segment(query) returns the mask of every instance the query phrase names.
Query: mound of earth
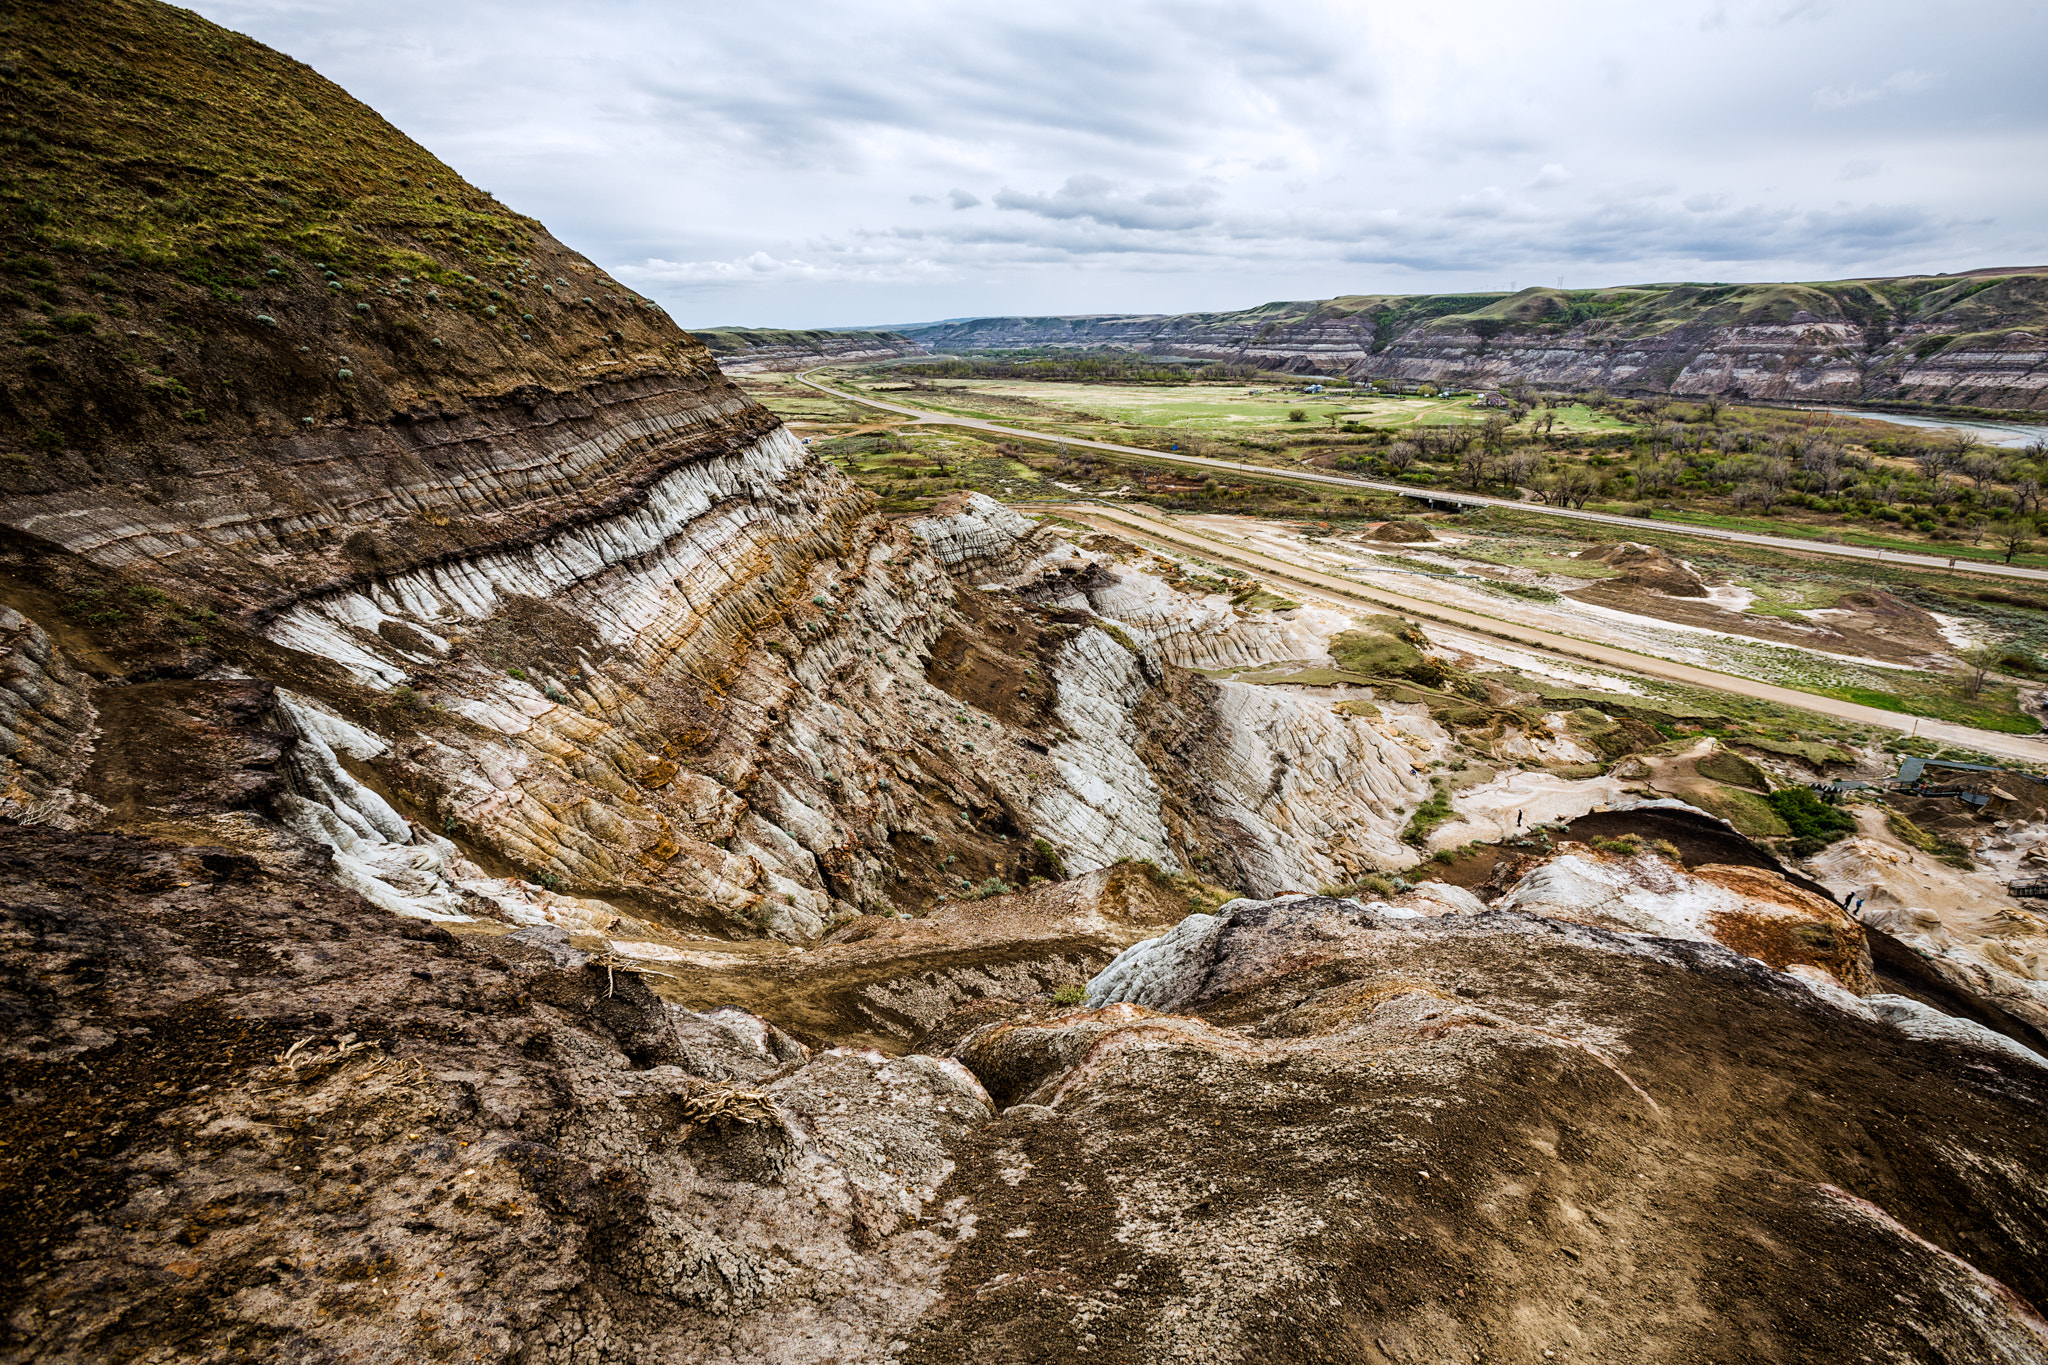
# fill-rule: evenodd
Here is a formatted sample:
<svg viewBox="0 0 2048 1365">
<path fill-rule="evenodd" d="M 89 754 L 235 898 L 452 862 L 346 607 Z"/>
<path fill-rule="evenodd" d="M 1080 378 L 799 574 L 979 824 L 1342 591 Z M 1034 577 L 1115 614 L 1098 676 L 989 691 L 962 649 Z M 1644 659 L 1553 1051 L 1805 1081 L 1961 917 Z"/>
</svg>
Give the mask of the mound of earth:
<svg viewBox="0 0 2048 1365">
<path fill-rule="evenodd" d="M 1617 579 L 1609 580 L 1673 597 L 1700 598 L 1708 596 L 1707 584 L 1690 566 L 1674 558 L 1661 548 L 1632 542 L 1596 547 L 1579 552 L 1575 558 L 1599 560 L 1621 570 Z"/>
<path fill-rule="evenodd" d="M 1403 1360 L 1680 1359 L 2041 1359 L 2042 1339 L 2029 1303 L 2046 1287 L 2034 1248 L 2047 1220 L 2024 1175 L 2048 1143 L 2023 1108 L 2043 1093 L 2048 1072 L 1998 1041 L 1937 1041 L 1847 996 L 1826 997 L 1725 949 L 1498 912 L 1407 919 L 1320 897 L 1238 904 L 1176 941 L 1151 976 L 1171 1015 L 1131 1002 L 983 1024 L 954 1050 L 1007 1110 L 979 1139 L 949 1189 L 976 1189 L 981 1234 L 948 1264 L 940 1310 L 912 1338 L 911 1360 L 1027 1360 L 1084 1348 L 1111 1359 Z M 1965 1200 L 1893 1174 L 1895 1159 L 1969 1184 Z M 2011 1152 L 2015 1167 L 1991 1172 L 1973 1163 L 1992 1150 Z M 1969 1127 L 1996 1114 L 2021 1125 L 2006 1133 Z"/>
<path fill-rule="evenodd" d="M 1939 654 L 1951 648 L 1931 613 L 1881 590 L 1843 594 L 1822 617 L 1828 629 L 1852 641 L 1878 641 L 1922 654 Z"/>
<path fill-rule="evenodd" d="M 1366 537 L 1373 540 L 1396 543 L 1416 543 L 1433 542 L 1437 539 L 1429 527 L 1417 522 L 1405 520 L 1389 520 L 1367 530 Z"/>
<path fill-rule="evenodd" d="M 1300 896 L 1233 902 L 1127 954 L 1155 959 L 1131 980 L 1153 1000 L 1075 1009 L 969 991 L 911 1055 L 805 1044 L 755 1012 L 664 1003 L 651 978 L 543 928 L 485 940 L 393 920 L 288 848 L 274 857 L 122 834 L 19 830 L 0 854 L 0 1006 L 11 1085 L 0 1154 L 20 1203 L 5 1229 L 7 1360 L 848 1361 L 1541 1359 L 1544 1350 L 1620 1360 L 1836 1359 L 1843 1344 L 1876 1360 L 2038 1361 L 2048 1219 L 2035 1178 L 2048 1160 L 2048 1068 L 1996 1035 L 1899 997 L 1857 998 L 1811 967 L 1810 985 L 1717 944 L 1657 936 L 1683 898 L 1663 893 L 1649 934 L 1482 906 L 1451 887 L 1388 905 Z M 1702 869 L 1714 910 L 1817 925 L 1827 916 L 1750 869 Z M 1163 908 L 1150 882 L 1096 886 L 1069 916 L 1150 919 Z M 950 934 L 972 947 L 971 905 L 900 945 L 895 979 L 913 979 Z M 890 925 L 859 939 L 882 976 Z M 992 933 L 1034 911 L 992 905 Z"/>
<path fill-rule="evenodd" d="M 1688 566 L 1651 547 L 1626 544 L 1581 553 L 1580 558 L 1597 558 L 1623 569 L 1621 574 L 1569 591 L 1567 597 L 1629 613 L 1830 652 L 1896 662 L 1928 663 L 1951 650 L 1932 614 L 1880 590 L 1844 594 L 1834 606 L 1805 613 L 1805 622 L 1732 610 L 1711 601 L 1704 580 Z"/>
</svg>

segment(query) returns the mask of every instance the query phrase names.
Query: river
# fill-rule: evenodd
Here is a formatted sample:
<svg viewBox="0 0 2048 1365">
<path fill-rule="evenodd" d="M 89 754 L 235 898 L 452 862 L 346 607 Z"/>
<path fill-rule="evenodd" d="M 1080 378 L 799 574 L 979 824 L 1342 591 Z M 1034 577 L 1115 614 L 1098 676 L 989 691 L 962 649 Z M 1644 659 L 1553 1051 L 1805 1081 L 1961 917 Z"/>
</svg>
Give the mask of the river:
<svg viewBox="0 0 2048 1365">
<path fill-rule="evenodd" d="M 1986 445 L 2007 448 L 2020 448 L 2038 440 L 2048 440 L 2048 425 L 2027 424 L 1957 418 L 1941 419 L 1905 414 L 1825 407 L 1812 407 L 1803 410 L 1828 412 L 1851 417 L 1874 420 L 1925 429 L 1966 429 L 1980 432 Z"/>
</svg>

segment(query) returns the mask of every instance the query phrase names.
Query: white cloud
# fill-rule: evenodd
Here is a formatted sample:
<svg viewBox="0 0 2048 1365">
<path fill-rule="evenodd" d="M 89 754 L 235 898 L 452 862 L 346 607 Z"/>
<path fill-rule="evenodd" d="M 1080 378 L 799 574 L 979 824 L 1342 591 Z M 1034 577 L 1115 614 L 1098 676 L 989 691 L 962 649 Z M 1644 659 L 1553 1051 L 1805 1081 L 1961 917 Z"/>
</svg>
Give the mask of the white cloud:
<svg viewBox="0 0 2048 1365">
<path fill-rule="evenodd" d="M 1540 7 L 1471 0 L 1449 12 L 1331 0 L 1054 0 L 972 14 L 942 0 L 855 6 L 800 0 L 719 7 L 627 0 L 578 7 L 527 0 L 185 0 L 311 63 L 460 169 L 689 321 L 806 325 L 1027 311 L 1151 311 L 1220 308 L 1354 291 L 1503 288 L 1513 279 L 1828 278 L 1906 269 L 1957 270 L 2037 251 L 2048 180 L 2011 171 L 2048 162 L 2048 116 L 2033 68 L 2048 42 L 2048 10 L 2033 0 L 1956 0 L 1948 24 L 1999 38 L 1975 51 L 1970 81 L 1899 63 L 1897 34 L 1926 26 L 1926 10 L 1905 0 L 1721 0 L 1677 8 L 1576 0 Z M 1871 201 L 1844 208 L 1831 200 L 1852 189 Z"/>
<path fill-rule="evenodd" d="M 994 195 L 994 204 L 1000 209 L 1020 211 L 1055 220 L 1088 219 L 1107 227 L 1146 230 L 1181 230 L 1202 227 L 1214 222 L 1208 207 L 1221 196 L 1214 184 L 1200 183 L 1156 188 L 1134 196 L 1123 186 L 1096 175 L 1070 176 L 1059 189 L 1050 193 L 1027 193 L 1005 188 Z"/>
<path fill-rule="evenodd" d="M 1915 94 L 1932 88 L 1946 76 L 1947 72 L 1929 72 L 1908 68 L 1896 72 L 1874 86 L 1866 87 L 1854 84 L 1820 89 L 1814 92 L 1813 105 L 1816 110 L 1834 112 L 1894 96 Z"/>
</svg>

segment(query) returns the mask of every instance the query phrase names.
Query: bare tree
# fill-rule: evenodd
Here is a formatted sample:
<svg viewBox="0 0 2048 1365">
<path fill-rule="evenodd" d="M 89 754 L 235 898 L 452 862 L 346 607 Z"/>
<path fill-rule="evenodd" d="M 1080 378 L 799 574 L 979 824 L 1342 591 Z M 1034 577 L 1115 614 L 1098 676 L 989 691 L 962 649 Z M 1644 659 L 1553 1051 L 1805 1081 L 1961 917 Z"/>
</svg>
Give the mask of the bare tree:
<svg viewBox="0 0 2048 1365">
<path fill-rule="evenodd" d="M 1582 509 L 1586 501 L 1599 489 L 1600 481 L 1595 472 L 1581 465 L 1567 464 L 1560 469 L 1537 479 L 1534 486 L 1540 498 L 1549 505 L 1563 505 Z"/>
<path fill-rule="evenodd" d="M 1973 452 L 1962 456 L 1957 466 L 1963 474 L 1970 478 L 1974 487 L 1981 488 L 1988 482 L 2000 477 L 2004 470 L 2004 462 L 1996 456 L 1981 452 Z"/>
<path fill-rule="evenodd" d="M 1982 693 L 1989 674 L 1999 655 L 1999 650 L 1992 645 L 1980 644 L 1957 651 L 1963 667 L 1956 680 L 1957 689 L 1964 698 L 1975 698 Z"/>
<path fill-rule="evenodd" d="M 2042 485 L 2039 477 L 2029 474 L 2022 474 L 2013 481 L 2013 494 L 2017 513 L 2024 515 L 2041 511 Z"/>
<path fill-rule="evenodd" d="M 1386 465 L 1398 473 L 1407 471 L 1415 464 L 1419 454 L 1418 446 L 1410 442 L 1400 441 L 1392 444 L 1381 457 Z"/>
<path fill-rule="evenodd" d="M 1783 490 L 1762 479 L 1746 482 L 1736 489 L 1730 497 L 1737 506 L 1755 506 L 1765 512 L 1770 511 L 1781 498 Z"/>
<path fill-rule="evenodd" d="M 1989 529 L 1994 547 L 2001 551 L 2005 563 L 2011 564 L 2014 558 L 2030 549 L 2038 533 L 2036 523 L 2029 517 L 2017 517 L 1993 523 Z"/>
<path fill-rule="evenodd" d="M 1510 483 L 1518 487 L 1528 484 L 1532 475 L 1539 463 L 1540 457 L 1526 447 L 1518 447 L 1511 450 L 1503 465 L 1502 477 Z"/>
<path fill-rule="evenodd" d="M 1487 442 L 1476 442 L 1467 447 L 1460 457 L 1459 474 L 1461 480 L 1467 487 L 1475 490 L 1483 486 L 1488 480 L 1493 460 L 1493 446 Z"/>
</svg>

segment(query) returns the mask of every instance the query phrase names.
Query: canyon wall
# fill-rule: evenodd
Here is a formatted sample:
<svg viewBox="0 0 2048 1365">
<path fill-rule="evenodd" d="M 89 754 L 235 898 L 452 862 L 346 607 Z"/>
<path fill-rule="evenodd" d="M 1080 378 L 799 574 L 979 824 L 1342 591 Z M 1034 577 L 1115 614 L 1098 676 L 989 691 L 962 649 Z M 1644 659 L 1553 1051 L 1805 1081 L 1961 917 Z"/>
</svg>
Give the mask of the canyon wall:
<svg viewBox="0 0 2048 1365">
<path fill-rule="evenodd" d="M 692 334 L 705 344 L 725 374 L 802 370 L 829 363 L 850 363 L 927 354 L 923 346 L 895 333 L 732 328 L 698 329 Z"/>
<path fill-rule="evenodd" d="M 28 163 L 62 218 L 16 225 L 11 268 L 54 301 L 2 425 L 18 456 L 0 465 L 0 592 L 17 621 L 7 776 L 14 818 L 67 828 L 198 818 L 208 838 L 267 844 L 285 831 L 327 849 L 339 880 L 388 909 L 420 917 L 565 924 L 642 943 L 689 931 L 812 939 L 830 922 L 1136 857 L 1268 892 L 1334 882 L 1415 857 L 1394 836 L 1424 788 L 1384 736 L 1325 716 L 1312 744 L 1273 711 L 1183 671 L 1140 625 L 1124 635 L 1087 603 L 1048 606 L 965 588 L 999 560 L 1015 577 L 1051 551 L 1022 519 L 973 498 L 917 530 L 896 524 L 727 380 L 704 345 L 532 222 L 498 205 L 304 67 L 173 10 L 138 2 L 110 5 L 95 23 L 40 31 L 42 57 L 19 73 L 18 113 L 66 147 L 69 168 Z M 172 152 L 214 162 L 181 201 L 103 170 Z M 243 81 L 277 124 L 261 147 L 192 91 Z M 236 783 L 212 782 L 183 747 L 201 722 L 229 733 Z M 1331 745 L 1351 787 L 1266 781 Z M 287 194 L 246 196 L 255 171 L 280 185 L 336 187 L 314 214 Z M 139 120 L 135 88 L 188 121 Z"/>
<path fill-rule="evenodd" d="M 2026 269 L 1818 284 L 1664 285 L 1598 290 L 1526 289 L 1511 295 L 1351 296 L 1220 313 L 989 318 L 910 329 L 905 333 L 934 352 L 1029 346 L 1112 347 L 1325 375 L 1496 387 L 1516 381 L 1570 390 L 1825 402 L 1893 401 L 2015 410 L 2048 410 L 2048 270 Z"/>
</svg>

